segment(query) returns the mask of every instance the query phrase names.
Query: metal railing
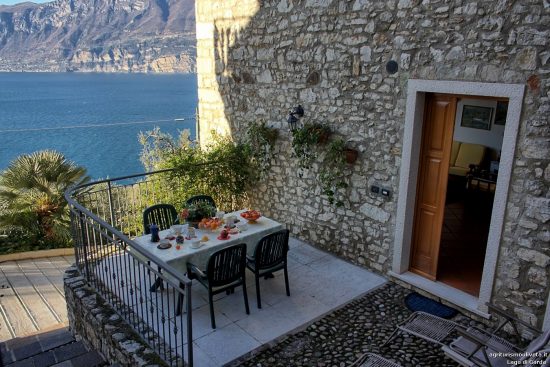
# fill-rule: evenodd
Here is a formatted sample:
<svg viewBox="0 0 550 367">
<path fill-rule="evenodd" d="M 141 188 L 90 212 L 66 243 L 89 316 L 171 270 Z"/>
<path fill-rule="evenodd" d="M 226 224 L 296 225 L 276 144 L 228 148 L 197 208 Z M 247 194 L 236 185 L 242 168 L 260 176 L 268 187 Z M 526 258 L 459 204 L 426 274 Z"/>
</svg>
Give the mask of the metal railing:
<svg viewBox="0 0 550 367">
<path fill-rule="evenodd" d="M 161 202 L 170 203 L 178 200 L 177 189 L 166 191 L 166 186 L 170 181 L 170 169 L 149 173 L 99 181 L 71 188 L 64 194 L 70 208 L 71 228 L 75 249 L 76 264 L 89 285 L 107 301 L 114 309 L 167 364 L 176 366 L 193 364 L 191 281 L 181 272 L 138 247 L 131 238 L 142 233 L 141 215 L 145 207 Z"/>
</svg>

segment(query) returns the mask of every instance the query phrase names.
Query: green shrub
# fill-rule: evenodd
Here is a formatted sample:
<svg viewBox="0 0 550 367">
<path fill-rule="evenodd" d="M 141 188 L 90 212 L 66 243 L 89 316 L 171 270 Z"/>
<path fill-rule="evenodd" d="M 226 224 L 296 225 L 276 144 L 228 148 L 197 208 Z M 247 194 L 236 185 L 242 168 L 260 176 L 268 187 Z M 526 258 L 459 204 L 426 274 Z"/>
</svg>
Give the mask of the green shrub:
<svg viewBox="0 0 550 367">
<path fill-rule="evenodd" d="M 165 196 L 168 202 L 173 204 L 178 208 L 182 208 L 186 199 L 192 196 L 204 194 L 212 196 L 220 209 L 227 211 L 238 209 L 243 207 L 247 201 L 247 191 L 250 186 L 255 184 L 257 180 L 257 167 L 252 158 L 252 152 L 250 146 L 244 143 L 236 143 L 225 137 L 213 134 L 213 141 L 204 148 L 189 140 L 189 132 L 184 132 L 176 139 L 157 128 L 152 131 L 140 134 L 140 141 L 143 146 L 141 160 L 147 170 L 158 170 L 168 168 L 174 168 L 173 172 L 163 174 L 159 185 L 164 187 Z"/>
<path fill-rule="evenodd" d="M 71 239 L 69 226 L 70 222 L 67 203 L 64 198 L 64 193 L 69 186 L 87 181 L 86 170 L 69 161 L 60 153 L 48 150 L 20 156 L 10 163 L 8 167 L 0 176 L 0 226 L 8 236 L 1 239 L 2 250 L 15 252 L 16 243 L 20 243 L 21 251 L 31 249 L 65 247 L 70 246 Z"/>
</svg>

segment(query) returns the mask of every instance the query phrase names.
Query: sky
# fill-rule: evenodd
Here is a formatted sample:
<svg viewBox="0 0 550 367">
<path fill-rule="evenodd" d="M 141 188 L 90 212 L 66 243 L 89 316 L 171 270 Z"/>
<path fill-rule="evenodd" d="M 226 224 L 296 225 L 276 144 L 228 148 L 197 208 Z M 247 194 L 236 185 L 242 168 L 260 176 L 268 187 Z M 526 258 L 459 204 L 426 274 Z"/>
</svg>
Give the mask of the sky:
<svg viewBox="0 0 550 367">
<path fill-rule="evenodd" d="M 0 5 L 11 5 L 19 3 L 25 2 L 25 0 L 0 0 Z M 54 0 L 28 0 L 35 3 L 43 3 L 52 1 Z"/>
</svg>

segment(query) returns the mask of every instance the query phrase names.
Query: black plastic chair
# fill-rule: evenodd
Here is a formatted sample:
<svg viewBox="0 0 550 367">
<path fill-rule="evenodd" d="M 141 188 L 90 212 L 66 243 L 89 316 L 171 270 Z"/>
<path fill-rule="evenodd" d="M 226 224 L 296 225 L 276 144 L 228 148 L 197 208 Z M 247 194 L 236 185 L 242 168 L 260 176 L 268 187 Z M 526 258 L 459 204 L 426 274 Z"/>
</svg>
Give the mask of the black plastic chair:
<svg viewBox="0 0 550 367">
<path fill-rule="evenodd" d="M 169 204 L 156 204 L 145 209 L 143 213 L 143 218 L 144 234 L 150 234 L 150 224 L 156 224 L 159 228 L 159 230 L 164 230 L 170 228 L 171 225 L 178 223 L 178 215 L 177 211 L 173 205 Z"/>
<path fill-rule="evenodd" d="M 213 295 L 226 291 L 228 294 L 233 292 L 235 287 L 242 285 L 246 312 L 248 315 L 250 313 L 246 285 L 246 244 L 237 244 L 215 252 L 209 258 L 206 271 L 202 271 L 196 266 L 187 262 L 188 279 L 196 279 L 204 286 L 208 289 L 210 312 L 212 328 L 216 329 L 213 302 Z M 177 311 L 181 314 L 181 309 Z"/>
<path fill-rule="evenodd" d="M 247 257 L 247 267 L 253 272 L 255 276 L 257 299 L 257 307 L 261 309 L 261 302 L 259 280 L 261 276 L 269 277 L 275 271 L 283 269 L 284 271 L 285 283 L 287 296 L 290 296 L 287 265 L 287 256 L 289 248 L 288 244 L 289 238 L 289 230 L 285 229 L 263 237 L 255 248 L 254 258 Z"/>
<path fill-rule="evenodd" d="M 143 218 L 144 234 L 150 234 L 150 224 L 156 224 L 159 228 L 159 230 L 164 230 L 170 228 L 170 226 L 179 222 L 178 218 L 178 214 L 174 206 L 170 204 L 156 204 L 145 209 L 143 213 Z M 162 291 L 164 288 L 161 277 L 158 277 L 150 288 L 151 293 L 152 292 L 156 291 L 159 287 Z M 149 260 L 147 264 L 150 264 Z M 160 267 L 158 267 L 158 268 L 160 272 Z"/>
<path fill-rule="evenodd" d="M 214 200 L 211 196 L 207 195 L 197 195 L 188 199 L 186 202 L 187 205 L 192 205 L 201 202 L 205 202 L 215 208 L 216 208 L 216 205 Z"/>
</svg>

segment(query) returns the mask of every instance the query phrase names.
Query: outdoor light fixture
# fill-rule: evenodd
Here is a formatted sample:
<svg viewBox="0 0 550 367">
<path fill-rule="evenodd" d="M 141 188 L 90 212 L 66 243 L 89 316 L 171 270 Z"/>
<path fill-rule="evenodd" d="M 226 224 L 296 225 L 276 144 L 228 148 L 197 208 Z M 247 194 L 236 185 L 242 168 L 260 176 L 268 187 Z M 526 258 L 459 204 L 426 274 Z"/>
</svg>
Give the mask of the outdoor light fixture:
<svg viewBox="0 0 550 367">
<path fill-rule="evenodd" d="M 302 106 L 300 104 L 292 109 L 291 114 L 298 116 L 298 118 L 300 118 L 304 116 L 304 110 Z"/>
<path fill-rule="evenodd" d="M 290 131 L 294 131 L 296 129 L 297 121 L 298 123 L 298 118 L 291 113 L 290 113 L 287 118 L 287 123 L 288 121 Z"/>
<path fill-rule="evenodd" d="M 299 119 L 304 116 L 304 111 L 303 106 L 299 105 L 291 109 L 287 118 L 287 123 L 288 121 L 290 131 L 292 131 L 296 130 Z"/>
</svg>

